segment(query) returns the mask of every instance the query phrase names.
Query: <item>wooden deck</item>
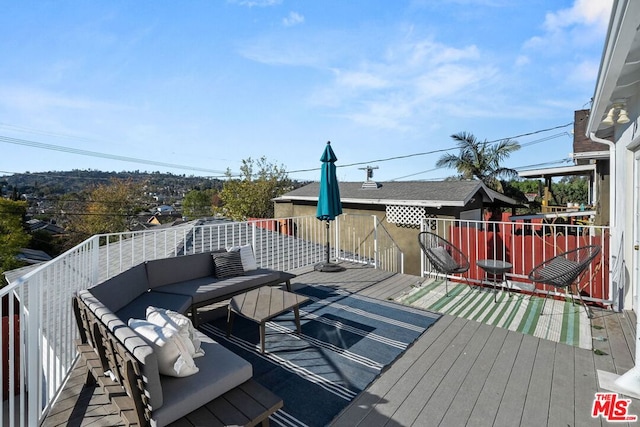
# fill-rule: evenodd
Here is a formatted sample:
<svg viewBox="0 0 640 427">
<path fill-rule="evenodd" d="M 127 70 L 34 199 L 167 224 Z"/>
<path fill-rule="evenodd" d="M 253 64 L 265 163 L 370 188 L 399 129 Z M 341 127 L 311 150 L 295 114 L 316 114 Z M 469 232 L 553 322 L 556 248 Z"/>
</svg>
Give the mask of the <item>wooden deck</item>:
<svg viewBox="0 0 640 427">
<path fill-rule="evenodd" d="M 596 371 L 601 370 L 621 374 L 632 368 L 635 351 L 635 314 L 631 312 L 616 313 L 604 310 L 595 310 L 593 322 L 594 347 L 599 351 L 590 351 L 451 316 L 445 315 L 429 329 L 394 363 L 341 413 L 332 422 L 332 426 L 504 426 L 598 426 L 609 424 L 591 416 L 594 395 L 599 389 Z M 295 291 L 296 284 L 318 284 L 337 287 L 379 299 L 387 300 L 407 291 L 409 287 L 423 281 L 419 277 L 387 273 L 364 266 L 349 264 L 346 271 L 338 273 L 323 273 L 307 269 L 296 271 L 298 277 L 291 282 Z M 45 421 L 43 426 L 118 426 L 122 424 L 98 389 L 83 386 L 84 377 L 81 366 L 77 366 L 63 394 Z M 640 401 L 633 398 L 628 411 L 634 415 L 640 415 Z M 219 310 L 211 309 L 208 316 L 219 315 Z"/>
</svg>

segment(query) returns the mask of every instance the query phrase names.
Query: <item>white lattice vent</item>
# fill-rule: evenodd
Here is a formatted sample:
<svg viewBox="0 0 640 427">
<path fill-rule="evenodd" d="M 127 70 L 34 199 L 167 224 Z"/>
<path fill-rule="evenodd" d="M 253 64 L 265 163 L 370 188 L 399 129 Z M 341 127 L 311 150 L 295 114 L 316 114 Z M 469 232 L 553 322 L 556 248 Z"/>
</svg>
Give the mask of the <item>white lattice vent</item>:
<svg viewBox="0 0 640 427">
<path fill-rule="evenodd" d="M 414 206 L 409 206 L 387 205 L 386 210 L 387 222 L 400 225 L 406 225 L 419 226 L 426 217 L 426 211 L 424 207 Z"/>
</svg>

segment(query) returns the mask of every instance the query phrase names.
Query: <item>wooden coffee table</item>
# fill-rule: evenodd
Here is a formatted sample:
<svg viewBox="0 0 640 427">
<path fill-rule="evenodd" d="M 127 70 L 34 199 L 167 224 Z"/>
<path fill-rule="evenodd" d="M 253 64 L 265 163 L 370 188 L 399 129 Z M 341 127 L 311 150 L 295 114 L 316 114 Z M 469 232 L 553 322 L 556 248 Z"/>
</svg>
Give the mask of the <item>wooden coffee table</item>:
<svg viewBox="0 0 640 427">
<path fill-rule="evenodd" d="M 265 339 L 265 325 L 267 321 L 284 312 L 292 309 L 294 310 L 297 333 L 301 333 L 299 310 L 299 305 L 309 300 L 310 298 L 269 286 L 265 286 L 236 296 L 231 299 L 228 306 L 227 337 L 231 335 L 234 314 L 238 314 L 259 324 L 260 330 L 260 345 L 261 353 L 264 353 Z"/>
</svg>

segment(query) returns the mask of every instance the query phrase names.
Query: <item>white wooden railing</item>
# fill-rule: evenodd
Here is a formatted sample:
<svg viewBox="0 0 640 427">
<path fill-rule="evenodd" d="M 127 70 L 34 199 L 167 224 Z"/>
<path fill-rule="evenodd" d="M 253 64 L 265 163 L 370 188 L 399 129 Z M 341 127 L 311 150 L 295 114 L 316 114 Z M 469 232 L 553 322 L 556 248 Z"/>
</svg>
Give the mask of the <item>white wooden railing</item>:
<svg viewBox="0 0 640 427">
<path fill-rule="evenodd" d="M 601 251 L 593 261 L 579 283 L 584 300 L 608 306 L 612 306 L 616 297 L 609 271 L 609 227 L 587 225 L 552 224 L 513 222 L 474 221 L 434 218 L 427 218 L 421 225 L 421 231 L 431 231 L 454 243 L 469 258 L 470 268 L 465 277 L 472 283 L 480 283 L 485 279 L 485 273 L 477 264 L 478 259 L 498 259 L 507 261 L 513 265 L 502 285 L 513 287 L 538 294 L 564 296 L 551 286 L 535 285 L 528 279 L 528 275 L 535 266 L 556 255 L 580 246 L 591 245 L 600 245 Z M 421 260 L 422 276 L 435 274 L 423 253 Z M 456 279 L 457 275 L 449 278 Z"/>
<path fill-rule="evenodd" d="M 259 266 L 286 271 L 315 264 L 325 259 L 326 225 L 313 217 L 297 217 L 274 220 L 232 222 L 224 220 L 196 221 L 168 228 L 94 236 L 54 259 L 31 270 L 0 290 L 0 315 L 3 319 L 0 348 L 9 355 L 7 365 L 0 364 L 0 376 L 8 388 L 0 390 L 3 402 L 1 417 L 3 426 L 37 426 L 42 422 L 65 383 L 77 357 L 73 339 L 77 338 L 77 329 L 71 307 L 71 297 L 77 291 L 89 288 L 144 261 L 214 250 L 241 244 L 252 244 Z M 402 255 L 397 246 L 375 216 L 342 215 L 330 223 L 330 245 L 332 258 L 369 264 L 373 267 L 402 273 Z"/>
</svg>

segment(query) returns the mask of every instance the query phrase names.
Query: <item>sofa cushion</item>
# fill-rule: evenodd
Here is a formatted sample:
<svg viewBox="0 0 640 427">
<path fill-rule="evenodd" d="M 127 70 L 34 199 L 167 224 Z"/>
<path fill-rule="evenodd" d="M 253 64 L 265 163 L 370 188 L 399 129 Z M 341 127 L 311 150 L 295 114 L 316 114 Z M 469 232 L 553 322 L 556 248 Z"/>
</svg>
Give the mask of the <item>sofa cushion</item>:
<svg viewBox="0 0 640 427">
<path fill-rule="evenodd" d="M 173 283 L 190 280 L 201 277 L 214 275 L 214 269 L 211 254 L 217 252 L 226 252 L 225 248 L 218 251 L 208 252 L 154 260 L 146 262 L 146 270 L 149 284 L 149 288 L 153 289 L 157 287 Z"/>
<path fill-rule="evenodd" d="M 214 273 L 215 277 L 221 279 L 244 275 L 244 269 L 243 267 L 240 253 L 236 251 L 232 251 L 232 252 L 216 253 L 212 255 L 214 267 Z"/>
<path fill-rule="evenodd" d="M 239 276 L 223 279 L 217 279 L 213 277 L 195 279 L 189 281 L 167 285 L 154 289 L 155 292 L 167 292 L 173 294 L 182 294 L 192 296 L 194 304 L 217 299 L 232 294 L 236 294 L 246 289 L 250 289 L 272 283 L 281 281 L 281 277 L 280 272 L 268 269 L 258 269 L 256 270 L 247 272 L 244 276 Z"/>
<path fill-rule="evenodd" d="M 164 394 L 164 403 L 162 407 L 152 413 L 151 426 L 161 426 L 169 424 L 182 416 L 204 405 L 210 401 L 248 380 L 252 377 L 252 368 L 251 364 L 213 340 L 201 334 L 202 345 L 206 353 L 205 357 L 196 360 L 200 371 L 195 375 L 183 378 L 162 377 L 162 387 Z"/>
<path fill-rule="evenodd" d="M 245 272 L 257 269 L 257 264 L 253 250 L 251 244 L 246 244 L 248 245 L 234 246 L 229 248 L 227 251 L 232 252 L 236 251 L 240 253 L 243 269 Z"/>
<path fill-rule="evenodd" d="M 88 291 L 79 291 L 78 295 L 96 315 L 114 334 L 119 341 L 123 343 L 139 362 L 146 385 L 149 400 L 149 404 L 152 410 L 159 408 L 163 405 L 163 394 L 158 367 L 157 360 L 152 347 L 130 328 L 117 316 Z"/>
<path fill-rule="evenodd" d="M 169 327 L 179 332 L 181 336 L 191 344 L 192 352 L 192 357 L 200 357 L 204 355 L 204 351 L 201 347 L 201 342 L 198 334 L 195 329 L 191 320 L 186 316 L 180 313 L 167 309 L 150 306 L 146 308 L 146 320 L 161 327 Z"/>
<path fill-rule="evenodd" d="M 112 311 L 116 312 L 139 296 L 141 294 L 147 291 L 149 287 L 147 280 L 146 269 L 143 264 L 139 264 L 90 289 L 91 293 L 95 296 L 107 307 Z"/>
<path fill-rule="evenodd" d="M 164 292 L 148 291 L 142 294 L 125 306 L 114 313 L 125 322 L 132 318 L 137 318 L 142 319 L 146 318 L 146 311 L 149 306 L 162 307 L 178 312 L 183 313 L 187 312 L 193 301 L 190 295 L 182 294 L 172 294 Z"/>
<path fill-rule="evenodd" d="M 162 327 L 142 319 L 129 319 L 128 326 L 141 336 L 147 343 L 153 347 L 158 361 L 158 367 L 160 374 L 176 377 L 185 377 L 196 374 L 199 370 L 191 356 L 193 352 L 193 346 L 189 340 L 185 340 L 176 329 L 166 327 Z"/>
</svg>

